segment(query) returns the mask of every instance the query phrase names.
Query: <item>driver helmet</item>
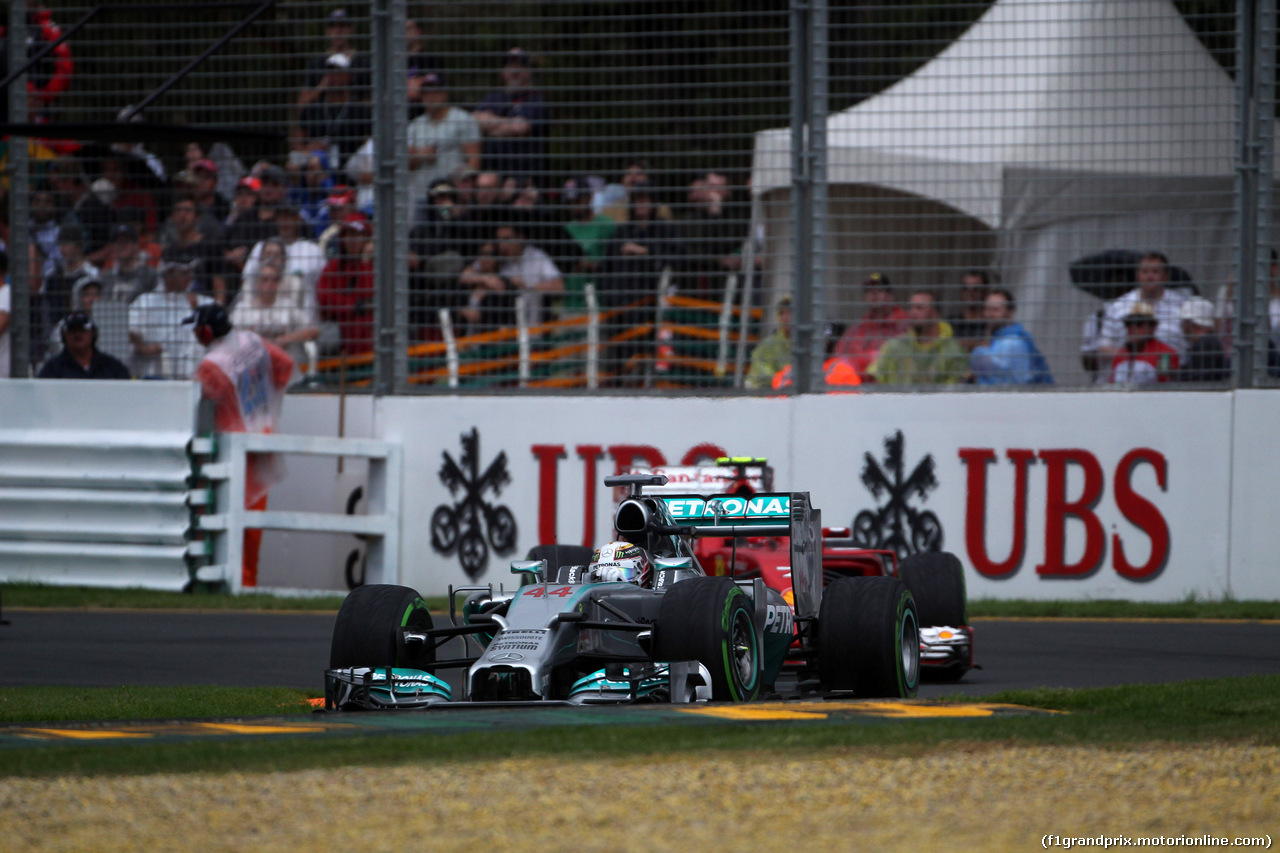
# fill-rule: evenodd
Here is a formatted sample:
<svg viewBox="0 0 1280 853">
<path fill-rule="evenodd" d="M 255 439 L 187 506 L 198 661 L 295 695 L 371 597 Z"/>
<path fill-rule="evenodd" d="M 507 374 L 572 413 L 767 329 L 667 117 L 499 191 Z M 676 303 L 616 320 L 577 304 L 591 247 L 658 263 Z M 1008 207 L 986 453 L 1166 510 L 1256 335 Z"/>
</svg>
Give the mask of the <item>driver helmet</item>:
<svg viewBox="0 0 1280 853">
<path fill-rule="evenodd" d="M 594 554 L 589 569 L 598 581 L 621 581 L 634 583 L 641 586 L 647 586 L 651 576 L 651 564 L 643 548 L 637 545 L 623 541 L 613 541 L 599 548 Z"/>
</svg>

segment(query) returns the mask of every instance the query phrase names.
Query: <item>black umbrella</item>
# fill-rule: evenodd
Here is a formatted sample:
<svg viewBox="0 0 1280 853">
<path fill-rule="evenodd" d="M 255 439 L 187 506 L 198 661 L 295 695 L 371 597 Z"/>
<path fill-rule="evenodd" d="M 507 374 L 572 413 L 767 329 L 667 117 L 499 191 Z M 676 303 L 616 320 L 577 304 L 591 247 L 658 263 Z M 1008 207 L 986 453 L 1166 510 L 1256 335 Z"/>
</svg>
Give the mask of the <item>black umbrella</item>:
<svg viewBox="0 0 1280 853">
<path fill-rule="evenodd" d="M 1104 251 L 1077 259 L 1069 264 L 1069 273 L 1073 285 L 1094 296 L 1104 300 L 1113 300 L 1136 287 L 1136 269 L 1144 253 L 1122 249 L 1109 249 Z M 1188 272 L 1180 266 L 1168 265 L 1170 285 L 1199 296 L 1199 289 Z"/>
</svg>

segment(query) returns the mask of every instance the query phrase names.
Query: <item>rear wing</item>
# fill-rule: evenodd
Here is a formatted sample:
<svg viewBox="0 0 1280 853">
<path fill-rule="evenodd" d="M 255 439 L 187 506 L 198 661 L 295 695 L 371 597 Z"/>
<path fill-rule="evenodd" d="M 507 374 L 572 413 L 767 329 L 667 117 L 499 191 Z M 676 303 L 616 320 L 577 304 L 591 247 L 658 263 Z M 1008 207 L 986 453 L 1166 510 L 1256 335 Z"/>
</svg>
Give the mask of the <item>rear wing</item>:
<svg viewBox="0 0 1280 853">
<path fill-rule="evenodd" d="M 821 555 L 822 526 L 820 510 L 812 506 L 808 492 L 769 492 L 748 497 L 722 494 L 702 495 L 696 494 L 654 495 L 664 506 L 671 520 L 683 532 L 696 537 L 772 536 L 789 538 L 792 580 L 797 616 L 817 616 L 822 590 Z"/>
</svg>

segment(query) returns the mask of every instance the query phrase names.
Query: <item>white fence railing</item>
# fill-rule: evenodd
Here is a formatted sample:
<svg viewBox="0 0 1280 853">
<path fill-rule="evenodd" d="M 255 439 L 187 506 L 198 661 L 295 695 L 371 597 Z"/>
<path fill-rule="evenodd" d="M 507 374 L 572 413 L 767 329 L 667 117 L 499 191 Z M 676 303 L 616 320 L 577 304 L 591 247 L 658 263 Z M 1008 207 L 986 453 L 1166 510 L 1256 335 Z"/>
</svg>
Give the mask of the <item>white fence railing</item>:
<svg viewBox="0 0 1280 853">
<path fill-rule="evenodd" d="M 211 482 L 212 511 L 199 517 L 198 526 L 207 536 L 199 545 L 211 563 L 197 568 L 196 579 L 207 583 L 225 583 L 234 593 L 242 590 L 243 533 L 247 529 L 262 529 L 352 534 L 367 539 L 366 583 L 392 583 L 399 582 L 402 454 L 401 445 L 380 440 L 287 435 L 219 434 L 212 443 L 198 446 L 198 451 L 214 455 L 214 461 L 200 465 L 200 476 Z M 275 453 L 367 458 L 368 462 L 368 514 L 363 516 L 301 511 L 256 511 L 245 509 L 247 455 L 253 453 Z"/>
</svg>

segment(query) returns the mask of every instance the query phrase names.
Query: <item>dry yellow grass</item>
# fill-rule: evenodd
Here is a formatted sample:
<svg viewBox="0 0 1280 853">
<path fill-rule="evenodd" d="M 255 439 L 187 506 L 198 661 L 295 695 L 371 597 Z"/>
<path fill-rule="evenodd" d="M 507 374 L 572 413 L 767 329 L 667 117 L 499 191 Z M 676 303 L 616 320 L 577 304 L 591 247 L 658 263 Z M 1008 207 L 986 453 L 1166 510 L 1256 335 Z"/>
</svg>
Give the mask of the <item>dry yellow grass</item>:
<svg viewBox="0 0 1280 853">
<path fill-rule="evenodd" d="M 1116 749 L 972 745 L 903 755 L 863 749 L 623 758 L 614 761 L 553 758 L 272 773 L 165 775 L 112 778 L 7 779 L 0 782 L 0 847 L 16 851 L 443 851 L 464 850 L 577 851 L 881 850 L 910 849 L 1024 851 L 1040 848 L 1042 836 L 1259 835 L 1280 831 L 1280 748 L 1209 744 Z"/>
</svg>

